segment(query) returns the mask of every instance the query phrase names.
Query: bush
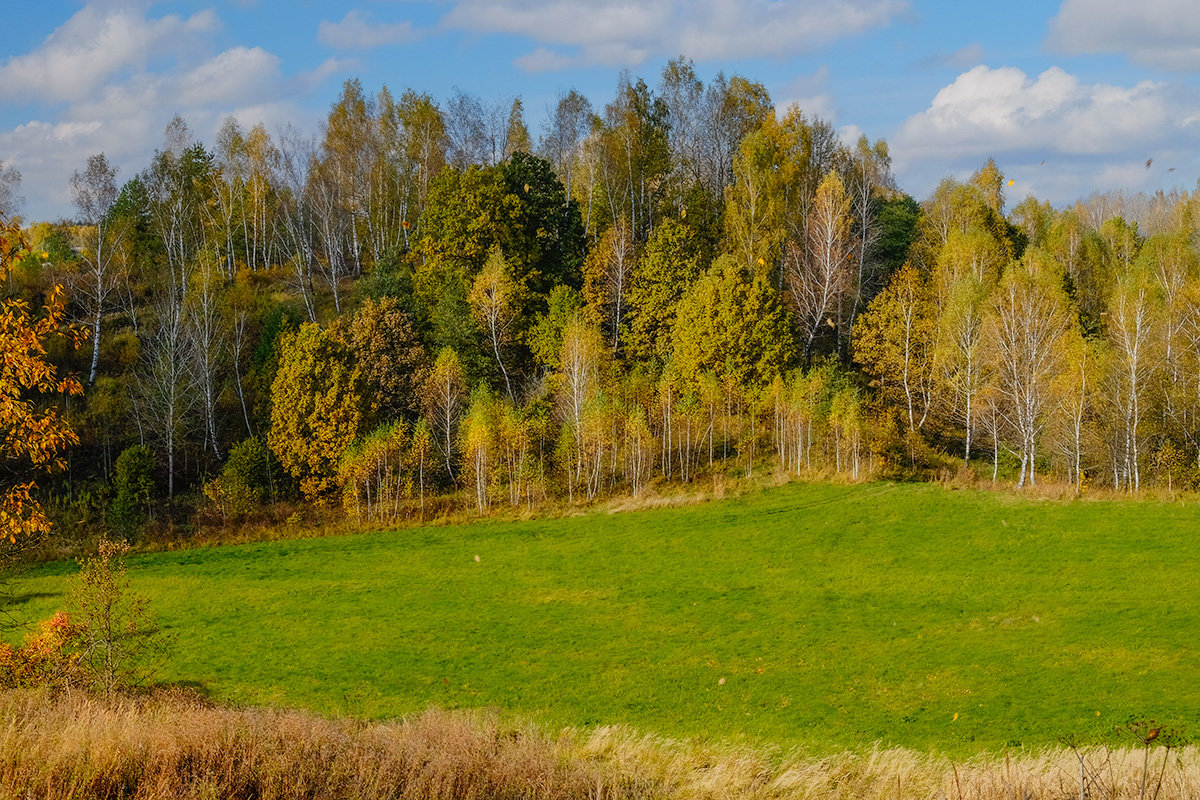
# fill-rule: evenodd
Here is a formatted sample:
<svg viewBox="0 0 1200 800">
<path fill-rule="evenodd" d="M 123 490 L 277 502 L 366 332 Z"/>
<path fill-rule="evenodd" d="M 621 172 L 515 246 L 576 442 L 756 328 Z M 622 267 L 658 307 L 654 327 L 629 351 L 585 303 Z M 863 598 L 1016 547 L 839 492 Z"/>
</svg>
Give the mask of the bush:
<svg viewBox="0 0 1200 800">
<path fill-rule="evenodd" d="M 223 516 L 235 516 L 248 513 L 262 503 L 275 500 L 279 497 L 283 474 L 281 466 L 262 438 L 255 436 L 242 441 L 233 447 L 219 477 L 205 484 L 204 491 L 206 496 L 220 511 Z"/>
<path fill-rule="evenodd" d="M 78 636 L 78 628 L 74 626 L 66 613 L 60 611 L 51 618 L 40 623 L 38 632 L 26 638 L 23 645 L 16 648 L 0 641 L 0 688 L 65 688 L 83 680 L 79 654 L 75 647 Z"/>
<path fill-rule="evenodd" d="M 156 622 L 147 609 L 146 600 L 132 591 L 125 567 L 125 556 L 130 551 L 127 543 L 101 540 L 96 556 L 79 561 L 80 571 L 70 595 L 72 608 L 72 641 L 78 649 L 78 661 L 86 679 L 94 687 L 110 694 L 115 690 L 140 685 L 155 667 L 165 645 Z"/>
<path fill-rule="evenodd" d="M 114 466 L 114 498 L 109 508 L 108 521 L 110 528 L 125 536 L 133 536 L 142 525 L 149 511 L 149 505 L 154 486 L 153 474 L 155 465 L 152 453 L 144 446 L 136 445 L 128 448 L 119 455 Z"/>
</svg>

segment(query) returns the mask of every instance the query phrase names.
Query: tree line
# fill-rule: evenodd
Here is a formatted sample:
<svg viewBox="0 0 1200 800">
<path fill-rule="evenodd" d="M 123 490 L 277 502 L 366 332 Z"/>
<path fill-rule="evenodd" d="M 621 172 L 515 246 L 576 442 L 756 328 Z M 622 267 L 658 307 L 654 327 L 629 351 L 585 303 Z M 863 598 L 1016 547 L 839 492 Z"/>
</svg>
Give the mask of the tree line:
<svg viewBox="0 0 1200 800">
<path fill-rule="evenodd" d="M 884 141 L 843 143 L 829 123 L 795 108 L 777 110 L 764 86 L 737 75 L 702 83 L 689 60 L 670 61 L 655 87 L 625 74 L 603 108 L 574 91 L 563 93 L 534 143 L 519 97 L 493 103 L 460 92 L 442 103 L 418 91 L 367 93 L 356 79 L 346 82 L 319 131 L 244 129 L 231 117 L 209 147 L 176 118 L 148 168 L 124 181 L 102 153 L 89 157 L 71 179 L 74 219 L 26 225 L 27 246 L 7 256 L 7 297 L 35 303 L 59 286 L 85 342 L 49 352 L 52 361 L 81 378 L 82 394 L 56 398 L 80 439 L 54 489 L 64 503 L 93 507 L 114 522 L 137 520 L 158 498 L 197 497 L 229 514 L 286 495 L 340 502 L 359 519 L 384 521 L 419 514 L 449 496 L 477 511 L 560 499 L 582 501 L 721 471 L 839 472 L 848 475 L 927 476 L 961 468 L 1023 486 L 1047 479 L 1136 490 L 1146 482 L 1184 488 L 1200 479 L 1200 287 L 1192 195 L 1098 196 L 1061 210 L 1031 197 L 1006 210 L 1006 178 L 990 160 L 966 181 L 947 179 L 921 204 L 897 187 Z M 1 170 L 0 214 L 11 217 L 20 176 Z M 15 481 L 30 466 L 17 455 L 6 464 Z"/>
</svg>

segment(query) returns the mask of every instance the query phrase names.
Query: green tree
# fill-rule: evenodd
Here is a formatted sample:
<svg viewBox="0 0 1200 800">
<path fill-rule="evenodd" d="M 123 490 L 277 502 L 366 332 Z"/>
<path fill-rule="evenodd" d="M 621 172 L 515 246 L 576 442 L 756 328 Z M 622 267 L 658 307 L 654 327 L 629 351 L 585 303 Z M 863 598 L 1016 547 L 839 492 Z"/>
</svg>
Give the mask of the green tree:
<svg viewBox="0 0 1200 800">
<path fill-rule="evenodd" d="M 299 481 L 301 490 L 310 499 L 322 498 L 335 487 L 338 464 L 345 450 L 360 434 L 364 423 L 362 379 L 358 368 L 350 365 L 345 347 L 314 323 L 305 323 L 293 334 L 287 334 L 281 343 L 279 367 L 271 387 L 272 411 L 268 443 L 286 471 Z"/>
<path fill-rule="evenodd" d="M 603 120 L 598 130 L 603 163 L 601 171 L 605 196 L 609 203 L 610 225 L 624 219 L 635 241 L 644 242 L 654 224 L 653 216 L 666 189 L 666 176 L 670 170 L 669 125 L 667 104 L 661 99 L 654 96 L 643 79 L 630 81 L 629 76 L 622 73 L 614 100 L 606 106 Z"/>
<path fill-rule="evenodd" d="M 665 362 L 671 352 L 671 336 L 680 300 L 702 274 L 703 270 L 697 237 L 691 228 L 677 220 L 667 219 L 656 227 L 635 265 L 628 292 L 629 350 L 631 357 L 641 360 L 654 360 Z"/>
<path fill-rule="evenodd" d="M 727 246 L 737 257 L 745 269 L 753 273 L 766 276 L 774 270 L 779 260 L 785 235 L 783 185 L 785 178 L 780 173 L 778 148 L 770 135 L 762 130 L 755 130 L 743 140 L 733 161 L 733 183 L 725 191 L 725 226 Z"/>
<path fill-rule="evenodd" d="M 218 478 L 205 485 L 204 492 L 219 508 L 223 514 L 239 515 L 247 513 L 267 502 L 276 500 L 281 492 L 282 471 L 279 462 L 261 437 L 252 436 L 233 446 Z"/>
<path fill-rule="evenodd" d="M 934 308 L 926 282 L 912 265 L 905 265 L 861 315 L 855 332 L 854 343 L 854 358 L 879 385 L 885 399 L 904 411 L 910 436 L 923 427 L 933 404 L 938 352 Z"/>
<path fill-rule="evenodd" d="M 108 514 L 109 525 L 122 536 L 133 536 L 149 514 L 151 497 L 154 489 L 154 459 L 150 449 L 140 445 L 134 445 L 123 451 L 115 461 L 113 483 L 115 492 Z"/>
<path fill-rule="evenodd" d="M 146 600 L 132 590 L 124 558 L 130 549 L 128 544 L 101 539 L 96 556 L 80 560 L 80 570 L 70 594 L 71 619 L 80 653 L 80 661 L 97 688 L 110 695 L 119 689 L 141 685 L 152 673 L 166 645 L 156 621 L 149 611 Z"/>
<path fill-rule="evenodd" d="M 696 282 L 680 303 L 673 335 L 673 358 L 681 375 L 698 378 L 702 371 L 710 370 L 723 380 L 728 379 L 747 389 L 756 390 L 766 386 L 794 360 L 794 336 L 777 293 L 762 277 L 748 277 L 733 257 L 723 256 L 716 260 L 708 272 Z"/>
<path fill-rule="evenodd" d="M 579 287 L 584 253 L 584 238 L 578 206 L 568 198 L 548 162 L 520 151 L 500 166 L 444 170 L 432 184 L 421 222 L 414 281 L 416 293 L 426 307 L 433 308 L 444 293 L 458 284 L 469 288 L 495 246 L 504 253 L 514 280 L 528 293 L 528 299 L 545 296 L 557 284 Z M 523 316 L 532 318 L 532 310 Z"/>
<path fill-rule="evenodd" d="M 520 200 L 511 236 L 511 249 L 505 249 L 506 256 L 520 261 L 521 282 L 532 294 L 545 296 L 557 285 L 581 286 L 586 245 L 579 205 L 569 196 L 549 162 L 525 152 L 515 152 L 501 168 L 508 192 Z"/>
<path fill-rule="evenodd" d="M 400 518 L 403 500 L 411 495 L 412 479 L 409 461 L 409 443 L 408 427 L 405 422 L 394 421 L 382 424 L 368 435 L 352 444 L 344 453 L 339 466 L 338 480 L 342 487 L 343 505 L 347 512 L 353 512 L 358 521 L 394 521 Z"/>
<path fill-rule="evenodd" d="M 418 257 L 414 281 L 417 295 L 427 307 L 433 308 L 451 283 L 468 286 L 483 266 L 492 247 L 499 246 L 503 252 L 514 254 L 520 251 L 515 238 L 518 222 L 523 212 L 521 199 L 510 191 L 500 168 L 472 166 L 464 170 L 445 168 L 432 182 L 420 224 L 421 238 L 417 245 Z M 523 275 L 525 263 L 514 265 L 514 272 Z"/>
<path fill-rule="evenodd" d="M 528 335 L 528 343 L 535 362 L 541 367 L 552 370 L 557 368 L 561 351 L 564 329 L 583 307 L 583 298 L 580 292 L 568 286 L 562 285 L 552 290 L 548 298 L 546 312 L 538 317 L 537 322 L 532 326 Z"/>
</svg>

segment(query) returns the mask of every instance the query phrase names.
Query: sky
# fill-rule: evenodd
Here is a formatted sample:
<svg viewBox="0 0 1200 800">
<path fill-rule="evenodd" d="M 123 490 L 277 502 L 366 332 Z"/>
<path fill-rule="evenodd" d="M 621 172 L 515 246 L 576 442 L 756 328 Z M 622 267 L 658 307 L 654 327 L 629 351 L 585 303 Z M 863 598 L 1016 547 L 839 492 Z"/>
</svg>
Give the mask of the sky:
<svg viewBox="0 0 1200 800">
<path fill-rule="evenodd" d="M 146 167 L 175 114 L 184 117 L 197 138 L 211 145 L 224 118 L 233 114 L 246 129 L 261 121 L 273 134 L 289 123 L 314 133 L 347 79 L 358 77 L 369 94 L 386 85 L 397 95 L 409 87 L 444 100 L 459 90 L 506 105 L 520 95 L 535 141 L 559 95 L 576 88 L 600 108 L 612 100 L 622 70 L 654 87 L 668 59 L 684 55 L 705 83 L 721 72 L 764 83 L 780 110 L 792 104 L 831 123 L 851 143 L 861 134 L 888 142 L 899 187 L 921 200 L 946 176 L 965 178 L 991 156 L 1013 183 L 1007 190 L 1010 205 L 1030 194 L 1060 206 L 1099 191 L 1194 190 L 1200 168 L 1200 4 L 1190 0 L 1017 0 L 983 3 L 954 0 L 470 0 L 226 0 L 155 2 L 151 0 L 38 0 L 8 3 L 0 64 L 0 165 L 21 171 L 22 214 L 31 221 L 72 217 L 69 178 L 101 151 L 125 181 Z"/>
</svg>

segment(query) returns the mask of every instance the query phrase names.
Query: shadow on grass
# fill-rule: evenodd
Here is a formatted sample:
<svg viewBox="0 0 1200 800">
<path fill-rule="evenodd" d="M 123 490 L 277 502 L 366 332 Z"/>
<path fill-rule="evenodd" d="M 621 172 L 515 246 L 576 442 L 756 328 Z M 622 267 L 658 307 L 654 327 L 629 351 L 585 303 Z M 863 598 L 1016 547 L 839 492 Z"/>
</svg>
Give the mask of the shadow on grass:
<svg viewBox="0 0 1200 800">
<path fill-rule="evenodd" d="M 61 592 L 29 592 L 25 593 L 0 594 L 0 603 L 11 606 L 24 605 L 34 601 L 63 596 Z"/>
</svg>

